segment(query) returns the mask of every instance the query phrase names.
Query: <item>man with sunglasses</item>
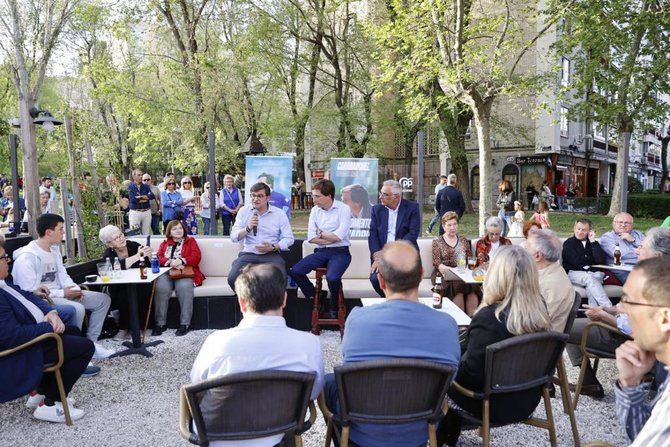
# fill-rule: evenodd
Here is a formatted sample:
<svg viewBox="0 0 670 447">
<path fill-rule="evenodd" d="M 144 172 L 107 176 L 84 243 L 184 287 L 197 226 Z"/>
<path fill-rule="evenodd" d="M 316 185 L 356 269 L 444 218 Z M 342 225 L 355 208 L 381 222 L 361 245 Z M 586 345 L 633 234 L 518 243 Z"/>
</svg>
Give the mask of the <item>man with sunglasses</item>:
<svg viewBox="0 0 670 447">
<path fill-rule="evenodd" d="M 228 283 L 232 290 L 235 291 L 235 281 L 244 267 L 250 264 L 260 264 L 269 263 L 277 265 L 285 274 L 286 270 L 285 262 L 281 255 L 281 251 L 287 251 L 294 241 L 294 237 L 288 218 L 283 210 L 270 204 L 271 189 L 266 183 L 259 182 L 250 187 L 251 203 L 242 207 L 239 211 L 231 232 L 230 237 L 233 242 L 243 242 L 243 248 L 238 257 L 232 264 L 228 279 Z"/>
<path fill-rule="evenodd" d="M 129 208 L 129 225 L 131 229 L 137 227 L 141 228 L 141 234 L 151 234 L 151 223 L 152 219 L 150 201 L 156 198 L 149 185 L 142 182 L 143 172 L 139 169 L 135 169 L 132 174 L 133 178 L 133 182 L 128 186 Z"/>
<path fill-rule="evenodd" d="M 627 313 L 634 340 L 623 343 L 616 351 L 616 362 L 619 373 L 615 387 L 617 416 L 635 447 L 650 446 L 670 446 L 670 389 L 667 376 L 659 388 L 655 398 L 649 402 L 646 398 L 648 384 L 643 383 L 643 378 L 653 367 L 656 361 L 661 362 L 667 371 L 670 360 L 670 274 L 670 256 L 666 255 L 641 261 L 633 270 L 624 285 L 620 306 Z"/>
<path fill-rule="evenodd" d="M 644 237 L 644 233 L 634 229 L 634 221 L 632 215 L 624 212 L 616 215 L 613 220 L 612 226 L 613 230 L 603 234 L 599 241 L 602 248 L 606 255 L 608 264 L 613 264 L 615 247 L 618 246 L 621 253 L 621 264 L 636 264 L 638 260 L 637 250 L 642 244 Z M 624 284 L 629 272 L 616 270 L 612 273 Z"/>
</svg>

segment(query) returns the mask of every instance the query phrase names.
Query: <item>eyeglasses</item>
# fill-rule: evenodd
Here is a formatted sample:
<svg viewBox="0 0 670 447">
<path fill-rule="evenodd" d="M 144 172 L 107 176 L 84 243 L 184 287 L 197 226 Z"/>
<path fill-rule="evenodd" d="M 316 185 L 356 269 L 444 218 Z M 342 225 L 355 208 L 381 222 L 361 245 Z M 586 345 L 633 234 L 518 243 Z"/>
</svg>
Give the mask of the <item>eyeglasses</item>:
<svg viewBox="0 0 670 447">
<path fill-rule="evenodd" d="M 110 239 L 110 243 L 112 241 L 118 241 L 124 239 L 125 236 L 121 233 L 118 234 Z"/>
<path fill-rule="evenodd" d="M 11 262 L 11 256 L 7 254 L 2 255 L 4 256 L 0 256 L 0 259 L 7 261 L 8 263 Z"/>
<path fill-rule="evenodd" d="M 193 183 L 189 181 L 186 181 L 182 182 L 182 184 L 191 184 Z"/>
<path fill-rule="evenodd" d="M 621 221 L 614 221 L 614 223 L 623 226 L 629 226 L 633 224 L 633 222 Z"/>
<path fill-rule="evenodd" d="M 619 304 L 622 304 L 634 306 L 638 306 L 653 307 L 661 308 L 668 307 L 665 305 L 638 302 L 629 300 L 627 296 L 625 295 L 621 297 Z"/>
<path fill-rule="evenodd" d="M 166 184 L 167 186 L 172 185 L 176 185 L 176 183 L 172 182 Z"/>
<path fill-rule="evenodd" d="M 262 199 L 268 197 L 264 194 L 251 194 L 251 198 L 254 199 Z"/>
<path fill-rule="evenodd" d="M 143 182 L 147 182 L 152 180 L 151 179 L 142 179 Z"/>
</svg>

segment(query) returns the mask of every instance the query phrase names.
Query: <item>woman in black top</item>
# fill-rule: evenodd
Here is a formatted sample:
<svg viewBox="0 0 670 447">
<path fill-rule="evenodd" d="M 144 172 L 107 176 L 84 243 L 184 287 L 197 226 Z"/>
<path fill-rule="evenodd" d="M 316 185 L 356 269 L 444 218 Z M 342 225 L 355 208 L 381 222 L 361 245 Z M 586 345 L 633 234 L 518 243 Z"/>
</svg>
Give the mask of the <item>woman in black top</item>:
<svg viewBox="0 0 670 447">
<path fill-rule="evenodd" d="M 456 379 L 459 384 L 476 392 L 484 389 L 486 346 L 522 334 L 547 331 L 550 327 L 550 321 L 546 305 L 540 293 L 537 266 L 521 246 L 501 246 L 491 262 L 483 288 L 483 302 L 473 317 L 468 329 L 467 346 L 462 356 Z M 542 387 L 521 392 L 491 396 L 490 401 L 490 417 L 492 423 L 505 423 L 523 419 L 531 415 L 542 397 Z M 450 411 L 440 426 L 441 439 L 449 445 L 454 445 L 460 433 L 461 418 L 454 412 Z M 449 392 L 450 402 L 479 418 L 482 416 L 482 401 L 463 396 L 452 388 Z"/>
<path fill-rule="evenodd" d="M 103 259 L 110 258 L 112 265 L 118 257 L 122 270 L 134 268 L 138 268 L 141 256 L 143 255 L 147 268 L 150 268 L 150 258 L 152 251 L 150 247 L 144 247 L 134 241 L 130 241 L 126 239 L 123 233 L 118 227 L 111 225 L 107 225 L 100 230 L 99 234 L 99 238 L 107 247 L 103 255 Z M 123 329 L 128 329 L 128 315 L 127 300 L 125 296 L 120 293 L 118 288 L 111 288 L 112 308 L 119 309 L 120 313 L 119 323 L 119 327 Z M 140 321 L 144 321 L 148 310 L 148 303 L 152 288 L 151 284 L 145 285 L 137 285 L 137 291 Z"/>
</svg>

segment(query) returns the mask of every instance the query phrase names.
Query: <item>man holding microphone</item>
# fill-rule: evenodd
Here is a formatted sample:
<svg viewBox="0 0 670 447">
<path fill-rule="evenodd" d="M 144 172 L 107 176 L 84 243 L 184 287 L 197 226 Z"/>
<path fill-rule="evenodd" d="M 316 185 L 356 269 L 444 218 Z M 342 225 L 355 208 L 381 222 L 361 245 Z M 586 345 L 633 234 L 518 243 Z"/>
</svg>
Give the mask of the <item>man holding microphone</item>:
<svg viewBox="0 0 670 447">
<path fill-rule="evenodd" d="M 279 208 L 269 205 L 271 190 L 266 184 L 260 182 L 255 184 L 250 188 L 251 204 L 243 206 L 239 211 L 230 235 L 232 242 L 238 242 L 243 241 L 243 248 L 238 257 L 233 263 L 228 278 L 229 285 L 235 291 L 234 282 L 244 267 L 249 264 L 273 263 L 286 272 L 285 263 L 279 252 L 287 250 L 295 241 L 289 221 L 285 213 Z"/>
</svg>

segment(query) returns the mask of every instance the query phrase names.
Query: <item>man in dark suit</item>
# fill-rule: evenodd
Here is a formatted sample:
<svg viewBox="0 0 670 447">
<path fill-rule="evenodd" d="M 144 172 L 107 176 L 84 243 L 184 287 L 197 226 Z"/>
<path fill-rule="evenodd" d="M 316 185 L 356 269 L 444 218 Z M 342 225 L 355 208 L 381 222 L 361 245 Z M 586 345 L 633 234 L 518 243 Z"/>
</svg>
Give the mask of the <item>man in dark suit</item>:
<svg viewBox="0 0 670 447">
<path fill-rule="evenodd" d="M 49 305 L 42 299 L 32 293 L 24 291 L 5 280 L 9 273 L 8 263 L 10 259 L 4 249 L 4 241 L 0 238 L 0 351 L 13 349 L 43 334 L 54 332 L 60 334 L 63 346 L 64 360 L 60 370 L 66 394 L 71 390 L 74 384 L 85 370 L 95 351 L 93 342 L 86 338 L 78 335 L 80 331 L 75 327 L 69 327 L 62 321 L 55 307 Z M 35 390 L 27 402 L 28 408 L 35 408 L 34 418 L 52 422 L 66 422 L 54 373 L 43 374 L 43 365 L 57 362 L 58 354 L 55 342 L 50 340 L 19 351 L 9 356 L 0 358 L 0 402 L 10 401 Z M 68 398 L 69 414 L 74 421 L 83 417 L 85 411 L 74 408 Z M 73 318 L 75 313 L 70 313 L 69 317 Z"/>
<path fill-rule="evenodd" d="M 370 280 L 375 290 L 381 297 L 385 296 L 378 282 L 377 273 L 378 261 L 385 243 L 401 240 L 411 243 L 418 250 L 417 240 L 421 227 L 421 221 L 418 203 L 401 199 L 402 188 L 396 180 L 388 180 L 383 183 L 380 193 L 380 204 L 375 205 L 372 209 L 368 243 L 371 257 Z"/>
<path fill-rule="evenodd" d="M 435 204 L 435 208 L 441 218 L 446 212 L 451 211 L 456 212 L 460 220 L 465 210 L 465 202 L 462 194 L 456 187 L 457 178 L 455 174 L 449 174 L 447 178 L 447 186 L 442 189 L 437 195 Z M 440 224 L 439 235 L 441 235 L 445 232 Z"/>
</svg>

